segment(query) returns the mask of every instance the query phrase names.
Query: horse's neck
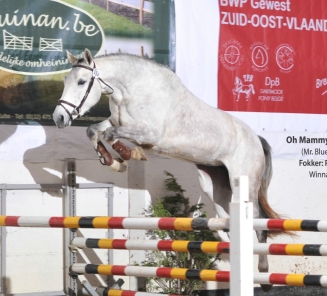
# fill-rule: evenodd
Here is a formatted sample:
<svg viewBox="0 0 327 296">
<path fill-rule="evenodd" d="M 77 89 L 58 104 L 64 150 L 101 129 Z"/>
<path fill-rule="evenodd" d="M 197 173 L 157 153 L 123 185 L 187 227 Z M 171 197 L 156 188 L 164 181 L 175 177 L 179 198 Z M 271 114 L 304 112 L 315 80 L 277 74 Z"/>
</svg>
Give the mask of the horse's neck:
<svg viewBox="0 0 327 296">
<path fill-rule="evenodd" d="M 100 76 L 103 80 L 122 91 L 126 91 L 126 88 L 131 89 L 135 86 L 139 89 L 141 88 L 149 90 L 149 82 L 156 87 L 152 89 L 160 89 L 164 91 L 167 96 L 171 95 L 172 90 L 174 96 L 182 97 L 187 96 L 189 100 L 195 96 L 186 88 L 178 77 L 169 69 L 165 67 L 137 57 L 125 55 L 113 55 L 106 58 L 95 59 L 95 62 L 100 71 Z"/>
</svg>

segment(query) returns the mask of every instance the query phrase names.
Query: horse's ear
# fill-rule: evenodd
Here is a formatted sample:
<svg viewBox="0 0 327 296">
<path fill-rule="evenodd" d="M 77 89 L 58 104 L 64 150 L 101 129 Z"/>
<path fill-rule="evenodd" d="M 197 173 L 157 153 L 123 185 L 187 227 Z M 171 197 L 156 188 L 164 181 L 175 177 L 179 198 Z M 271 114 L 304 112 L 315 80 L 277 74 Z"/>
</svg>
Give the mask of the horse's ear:
<svg viewBox="0 0 327 296">
<path fill-rule="evenodd" d="M 91 64 L 92 60 L 92 55 L 90 51 L 86 48 L 84 52 L 84 57 L 87 62 L 89 63 L 87 64 Z"/>
<path fill-rule="evenodd" d="M 67 51 L 67 57 L 68 59 L 73 65 L 77 63 L 77 60 L 75 56 L 73 55 L 67 50 L 66 53 Z"/>
</svg>

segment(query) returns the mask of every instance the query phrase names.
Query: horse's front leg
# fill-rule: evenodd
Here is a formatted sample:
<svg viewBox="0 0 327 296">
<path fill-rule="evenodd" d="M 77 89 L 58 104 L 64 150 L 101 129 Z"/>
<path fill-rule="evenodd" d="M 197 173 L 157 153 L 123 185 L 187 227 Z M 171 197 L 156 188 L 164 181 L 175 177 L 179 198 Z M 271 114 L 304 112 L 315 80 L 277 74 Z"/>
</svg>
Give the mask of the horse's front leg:
<svg viewBox="0 0 327 296">
<path fill-rule="evenodd" d="M 104 132 L 108 127 L 112 126 L 109 120 L 109 119 L 100 123 L 91 125 L 91 126 L 87 128 L 87 135 L 92 142 L 94 147 L 100 158 L 101 163 L 108 166 L 113 170 L 115 171 L 122 172 L 126 171 L 126 165 L 122 159 L 113 158 L 109 152 L 107 151 L 105 147 L 100 140 L 100 136 L 104 134 Z"/>
<path fill-rule="evenodd" d="M 104 134 L 104 139 L 109 142 L 113 142 L 113 147 L 118 153 L 124 152 L 124 151 L 121 147 L 121 142 L 117 139 L 125 139 L 130 141 L 135 142 L 139 145 L 145 144 L 154 146 L 156 142 L 156 135 L 154 131 L 148 124 L 142 123 L 132 124 L 134 125 L 124 126 L 114 126 L 107 128 Z M 138 160 L 148 160 L 143 150 L 140 146 L 135 146 L 131 151 L 130 158 Z"/>
<path fill-rule="evenodd" d="M 138 146 L 132 148 L 128 147 L 123 143 L 117 139 L 113 141 L 112 148 L 120 155 L 123 160 L 128 160 L 132 159 L 139 160 L 147 160 L 147 158 L 142 148 Z M 112 141 L 107 141 L 110 142 Z"/>
<path fill-rule="evenodd" d="M 111 127 L 112 126 L 109 120 L 110 119 L 108 119 L 104 121 L 96 124 L 93 124 L 87 128 L 86 132 L 88 137 L 92 142 L 95 149 L 99 148 L 98 147 L 98 143 L 100 140 L 100 136 L 102 136 L 107 128 Z"/>
</svg>

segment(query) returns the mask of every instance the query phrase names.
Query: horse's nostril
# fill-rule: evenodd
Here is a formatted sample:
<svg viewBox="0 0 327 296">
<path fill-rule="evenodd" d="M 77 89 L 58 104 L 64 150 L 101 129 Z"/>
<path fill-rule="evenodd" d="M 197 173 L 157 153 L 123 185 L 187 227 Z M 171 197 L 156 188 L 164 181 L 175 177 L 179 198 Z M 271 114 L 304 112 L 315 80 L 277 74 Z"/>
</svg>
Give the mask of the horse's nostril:
<svg viewBox="0 0 327 296">
<path fill-rule="evenodd" d="M 64 121 L 64 116 L 62 115 L 59 116 L 59 120 L 62 124 Z"/>
</svg>

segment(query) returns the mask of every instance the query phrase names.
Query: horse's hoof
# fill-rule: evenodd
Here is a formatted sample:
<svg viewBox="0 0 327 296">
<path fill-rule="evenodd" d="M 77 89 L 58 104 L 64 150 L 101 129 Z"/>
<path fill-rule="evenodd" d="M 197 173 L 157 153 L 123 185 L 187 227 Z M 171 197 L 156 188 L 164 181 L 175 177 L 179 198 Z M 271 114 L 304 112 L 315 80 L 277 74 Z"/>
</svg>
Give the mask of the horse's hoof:
<svg viewBox="0 0 327 296">
<path fill-rule="evenodd" d="M 270 284 L 262 284 L 260 285 L 262 289 L 264 292 L 268 292 L 270 289 L 271 291 L 272 285 Z"/>
<path fill-rule="evenodd" d="M 118 172 L 125 172 L 127 169 L 126 161 L 125 163 L 122 159 L 118 158 L 114 158 L 113 160 L 113 164 L 110 167 L 113 171 Z"/>
<path fill-rule="evenodd" d="M 132 159 L 146 161 L 148 160 L 144 151 L 141 147 L 137 146 L 132 149 Z"/>
</svg>

